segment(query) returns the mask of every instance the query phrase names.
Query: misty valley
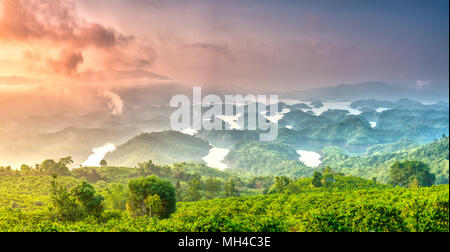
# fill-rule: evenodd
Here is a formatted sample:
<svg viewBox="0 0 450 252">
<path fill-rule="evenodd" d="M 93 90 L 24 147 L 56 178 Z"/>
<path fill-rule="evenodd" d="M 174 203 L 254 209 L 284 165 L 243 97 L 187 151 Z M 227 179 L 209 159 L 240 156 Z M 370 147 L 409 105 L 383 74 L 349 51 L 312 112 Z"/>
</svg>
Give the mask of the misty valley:
<svg viewBox="0 0 450 252">
<path fill-rule="evenodd" d="M 21 123 L 39 120 L 31 132 L 26 126 L 12 130 L 4 127 L 7 136 L 2 138 L 1 161 L 6 163 L 0 167 L 1 214 L 0 230 L 44 231 L 50 229 L 61 231 L 420 231 L 449 230 L 443 224 L 448 217 L 449 145 L 449 104 L 444 102 L 423 103 L 403 98 L 387 101 L 369 99 L 352 101 L 332 100 L 309 101 L 288 98 L 279 100 L 279 112 L 272 118 L 265 117 L 268 123 L 277 123 L 279 130 L 277 140 L 269 142 L 259 142 L 259 130 L 238 129 L 233 126 L 242 114 L 230 118 L 216 117 L 230 130 L 192 130 L 174 131 L 170 129 L 169 117 L 174 108 L 162 104 L 138 108 L 125 108 L 120 115 L 99 114 L 74 117 L 47 116 L 46 124 L 39 118 L 25 118 Z M 67 194 L 68 205 L 72 199 L 73 209 L 65 209 L 54 200 Z M 153 183 L 161 188 L 133 192 L 133 183 L 143 186 Z M 89 203 L 77 198 L 77 190 L 90 190 Z M 431 216 L 413 220 L 406 216 L 421 214 L 425 207 Z M 352 206 L 361 210 L 353 216 L 340 216 Z M 67 121 L 81 122 L 94 127 L 66 126 Z M 249 113 L 250 104 L 232 105 L 234 112 L 242 105 L 245 113 Z M 162 190 L 166 182 L 170 193 L 154 194 L 154 190 Z M 92 213 L 98 219 L 93 223 L 84 222 Z M 372 218 L 387 218 L 390 222 L 381 224 Z M 31 223 L 45 219 L 50 221 L 37 226 Z M 99 205 L 94 209 L 85 209 L 87 203 Z M 398 172 L 402 175 L 393 173 L 397 166 L 403 167 Z M 412 208 L 410 199 L 420 203 Z M 334 216 L 331 224 L 324 216 Z M 209 218 L 215 218 L 212 224 L 205 224 Z M 366 216 L 363 224 L 359 214 Z M 231 213 L 234 217 L 223 219 Z"/>
</svg>

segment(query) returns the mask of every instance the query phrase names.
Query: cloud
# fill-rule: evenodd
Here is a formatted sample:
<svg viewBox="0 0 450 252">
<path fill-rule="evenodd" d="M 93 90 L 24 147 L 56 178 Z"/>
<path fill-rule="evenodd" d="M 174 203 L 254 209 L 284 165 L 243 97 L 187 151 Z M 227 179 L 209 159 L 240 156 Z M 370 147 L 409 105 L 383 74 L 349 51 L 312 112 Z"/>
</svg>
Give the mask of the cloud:
<svg viewBox="0 0 450 252">
<path fill-rule="evenodd" d="M 119 115 L 123 113 L 124 105 L 124 103 L 120 97 L 120 96 L 110 91 L 102 91 L 101 94 L 104 97 L 109 99 L 108 103 L 107 103 L 110 110 L 110 113 L 113 115 Z"/>
<path fill-rule="evenodd" d="M 40 55 L 28 60 L 26 64 L 30 69 L 37 70 L 47 73 L 51 72 L 70 76 L 74 76 L 79 71 L 90 69 L 100 70 L 111 69 L 123 69 L 134 70 L 149 66 L 154 63 L 156 55 L 151 46 L 137 41 L 134 36 L 126 35 L 113 28 L 98 23 L 88 22 L 78 15 L 75 5 L 75 0 L 2 0 L 0 4 L 0 40 L 9 45 L 13 45 L 27 51 L 27 55 Z M 51 69 L 45 69 L 48 65 Z"/>
<path fill-rule="evenodd" d="M 72 50 L 68 49 L 62 51 L 57 59 L 48 59 L 48 64 L 51 69 L 56 73 L 62 73 L 66 75 L 71 76 L 75 75 L 77 72 L 78 66 L 83 63 L 83 56 L 81 52 L 79 51 Z"/>
<path fill-rule="evenodd" d="M 416 84 L 418 88 L 420 88 L 427 87 L 432 85 L 432 81 L 426 80 L 417 80 Z"/>
<path fill-rule="evenodd" d="M 3 11 L 0 22 L 0 29 L 1 39 L 8 41 L 22 41 L 45 40 L 64 44 L 68 43 L 76 47 L 94 46 L 101 48 L 107 48 L 126 43 L 134 37 L 126 36 L 112 29 L 96 23 L 91 23 L 79 18 L 76 11 L 74 2 L 70 1 L 56 0 L 3 0 Z"/>
</svg>

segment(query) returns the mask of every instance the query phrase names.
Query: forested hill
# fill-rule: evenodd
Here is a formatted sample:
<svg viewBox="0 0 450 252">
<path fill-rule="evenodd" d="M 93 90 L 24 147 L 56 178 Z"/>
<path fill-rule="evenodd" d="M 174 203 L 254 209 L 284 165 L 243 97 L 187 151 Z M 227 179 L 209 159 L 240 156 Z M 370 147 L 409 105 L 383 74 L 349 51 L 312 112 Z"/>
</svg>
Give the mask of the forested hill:
<svg viewBox="0 0 450 252">
<path fill-rule="evenodd" d="M 106 155 L 105 159 L 109 165 L 133 167 L 139 163 L 151 160 L 155 163 L 160 164 L 169 164 L 180 161 L 200 161 L 202 157 L 207 155 L 211 147 L 208 142 L 197 137 L 188 135 L 175 131 L 166 131 L 162 132 L 144 133 L 133 138 L 124 144 L 119 146 L 116 150 Z"/>
<path fill-rule="evenodd" d="M 306 177 L 311 176 L 315 169 L 306 166 L 299 160 L 299 156 L 291 146 L 280 143 L 272 142 L 264 142 L 250 141 L 248 142 L 242 142 L 236 145 L 234 149 L 226 156 L 226 161 L 230 166 L 230 168 L 243 172 L 248 172 L 254 175 L 283 175 L 293 177 Z"/>
<path fill-rule="evenodd" d="M 334 147 L 328 147 L 323 150 L 324 155 L 322 159 L 324 166 L 329 165 L 338 171 L 357 176 L 368 178 L 372 178 L 376 177 L 380 182 L 386 182 L 390 165 L 392 165 L 395 161 L 410 160 L 415 160 L 425 162 L 430 168 L 432 173 L 436 174 L 436 183 L 441 184 L 447 184 L 449 176 L 449 136 L 443 136 L 442 138 L 425 145 L 411 149 L 387 153 L 378 153 L 367 156 L 351 156 L 344 154 L 344 152 L 338 148 Z"/>
</svg>

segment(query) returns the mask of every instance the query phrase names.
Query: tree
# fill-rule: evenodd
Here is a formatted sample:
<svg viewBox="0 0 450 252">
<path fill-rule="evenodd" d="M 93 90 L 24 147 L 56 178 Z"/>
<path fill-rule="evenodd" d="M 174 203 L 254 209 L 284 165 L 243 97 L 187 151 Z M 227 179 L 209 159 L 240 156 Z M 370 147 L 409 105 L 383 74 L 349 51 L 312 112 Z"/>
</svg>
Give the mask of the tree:
<svg viewBox="0 0 450 252">
<path fill-rule="evenodd" d="M 65 176 L 70 175 L 69 169 L 68 166 L 73 163 L 72 158 L 70 157 L 60 158 L 59 162 L 55 162 L 54 160 L 50 159 L 44 160 L 40 166 L 39 165 L 39 170 L 49 175 L 56 174 L 61 176 Z"/>
<path fill-rule="evenodd" d="M 161 202 L 161 209 L 159 217 L 164 218 L 168 218 L 172 213 L 176 211 L 176 193 L 175 189 L 171 183 L 167 180 L 161 179 L 155 176 L 149 176 L 131 180 L 128 184 L 129 193 L 129 197 L 127 203 L 127 210 L 130 215 L 134 217 L 143 216 L 150 216 L 151 213 L 147 210 L 149 201 L 148 202 L 148 197 L 154 195 L 159 195 Z"/>
<path fill-rule="evenodd" d="M 104 202 L 104 197 L 101 195 L 96 193 L 92 185 L 85 181 L 80 184 L 71 190 L 71 194 L 74 198 L 76 203 L 78 203 L 83 215 L 88 216 L 100 217 L 104 209 L 103 200 Z"/>
<path fill-rule="evenodd" d="M 102 167 L 106 167 L 107 165 L 107 163 L 105 159 L 102 159 L 100 162 L 100 166 Z"/>
<path fill-rule="evenodd" d="M 82 214 L 74 198 L 70 194 L 68 190 L 57 181 L 57 174 L 52 174 L 51 189 L 51 200 L 50 211 L 54 216 L 56 218 L 61 221 L 75 221 L 81 218 Z"/>
<path fill-rule="evenodd" d="M 77 221 L 88 216 L 100 217 L 104 209 L 103 204 L 104 199 L 102 195 L 96 193 L 92 185 L 86 182 L 83 182 L 70 190 L 61 185 L 57 181 L 57 174 L 52 174 L 53 179 L 51 182 L 51 204 L 50 209 L 57 219 L 64 221 Z"/>
<path fill-rule="evenodd" d="M 419 161 L 411 161 L 407 160 L 402 162 L 397 161 L 390 167 L 389 176 L 389 184 L 395 186 L 408 187 L 414 182 L 415 185 L 425 186 L 429 186 L 433 185 L 436 179 L 434 174 L 430 173 L 430 169 L 427 164 Z M 418 180 L 415 183 L 414 180 Z"/>
<path fill-rule="evenodd" d="M 20 168 L 21 171 L 24 172 L 29 172 L 33 169 L 31 167 L 25 164 L 22 164 Z"/>
<path fill-rule="evenodd" d="M 291 181 L 288 177 L 284 176 L 280 176 L 282 177 L 277 177 L 275 178 L 276 180 L 274 184 L 272 186 L 269 191 L 269 195 L 271 193 L 283 193 L 288 187 Z"/>
<path fill-rule="evenodd" d="M 322 185 L 322 174 L 320 172 L 314 171 L 313 177 L 312 184 L 314 187 L 321 187 Z"/>
<path fill-rule="evenodd" d="M 188 195 L 190 201 L 197 201 L 201 199 L 201 195 L 200 192 L 201 186 L 200 181 L 196 178 L 195 178 L 189 182 Z"/>
<path fill-rule="evenodd" d="M 215 194 L 219 192 L 221 188 L 221 185 L 219 180 L 212 178 L 208 178 L 210 179 L 207 179 L 204 186 L 206 192 L 206 196 L 209 200 L 210 199 L 214 198 Z"/>
<path fill-rule="evenodd" d="M 227 198 L 230 197 L 239 197 L 240 195 L 236 187 L 236 183 L 235 183 L 234 179 L 228 179 L 226 183 L 224 185 L 225 195 Z"/>
</svg>

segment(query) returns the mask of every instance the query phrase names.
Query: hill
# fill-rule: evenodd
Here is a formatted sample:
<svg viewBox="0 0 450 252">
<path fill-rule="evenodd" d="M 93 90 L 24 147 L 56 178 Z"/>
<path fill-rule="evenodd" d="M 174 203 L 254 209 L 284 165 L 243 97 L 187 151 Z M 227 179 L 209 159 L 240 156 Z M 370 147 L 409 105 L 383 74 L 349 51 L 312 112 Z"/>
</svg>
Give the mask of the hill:
<svg viewBox="0 0 450 252">
<path fill-rule="evenodd" d="M 411 149 L 391 152 L 379 151 L 372 155 L 366 156 L 350 156 L 346 154 L 340 149 L 336 147 L 329 147 L 324 149 L 322 160 L 324 166 L 328 165 L 333 167 L 337 171 L 356 176 L 367 178 L 377 177 L 378 181 L 382 182 L 386 182 L 390 165 L 396 161 L 409 160 L 414 160 L 421 161 L 429 165 L 432 173 L 436 174 L 437 181 L 435 182 L 442 184 L 448 184 L 449 180 L 449 139 L 447 135 L 428 144 Z M 390 144 L 387 148 L 391 148 Z"/>
<path fill-rule="evenodd" d="M 165 131 L 163 132 L 144 133 L 133 138 L 122 145 L 118 146 L 116 150 L 106 155 L 105 159 L 110 165 L 117 166 L 135 167 L 138 163 L 150 160 L 158 164 L 170 164 L 175 162 L 188 161 L 200 161 L 203 157 L 207 155 L 211 147 L 208 142 L 197 137 L 188 135 L 175 131 Z"/>
<path fill-rule="evenodd" d="M 235 146 L 226 157 L 225 163 L 226 161 L 232 170 L 237 170 L 241 172 L 247 172 L 256 175 L 282 175 L 296 177 L 302 177 L 309 176 L 313 173 L 314 169 L 308 167 L 299 161 L 299 156 L 296 152 L 296 150 L 289 146 L 281 143 L 271 142 L 242 142 Z"/>
</svg>

